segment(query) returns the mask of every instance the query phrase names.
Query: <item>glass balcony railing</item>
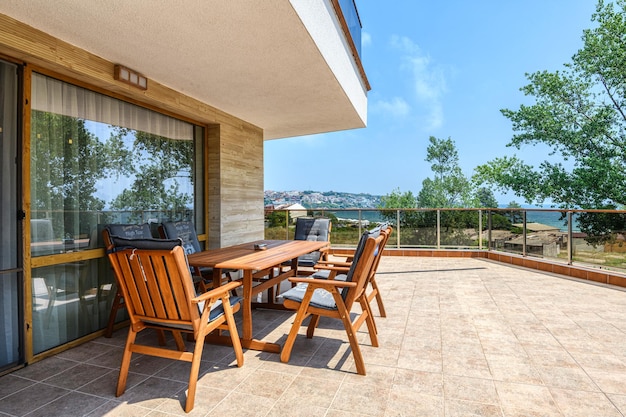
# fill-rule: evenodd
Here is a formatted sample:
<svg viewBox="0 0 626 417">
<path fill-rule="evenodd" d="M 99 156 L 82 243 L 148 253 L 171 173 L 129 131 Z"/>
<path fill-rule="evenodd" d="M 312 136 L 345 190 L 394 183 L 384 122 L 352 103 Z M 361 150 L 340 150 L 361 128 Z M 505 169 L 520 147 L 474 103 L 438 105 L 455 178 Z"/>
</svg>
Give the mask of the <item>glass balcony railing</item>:
<svg viewBox="0 0 626 417">
<path fill-rule="evenodd" d="M 351 36 L 358 54 L 361 58 L 361 31 L 362 27 L 356 6 L 354 0 L 339 0 L 339 4 L 349 30 Z"/>
<path fill-rule="evenodd" d="M 600 268 L 620 272 L 626 272 L 626 211 L 534 209 L 395 209 L 391 210 L 369 209 L 317 209 L 313 210 L 267 210 L 265 217 L 265 239 L 293 239 L 294 227 L 293 219 L 299 216 L 323 216 L 333 219 L 331 245 L 335 248 L 350 248 L 355 246 L 362 231 L 382 222 L 388 222 L 395 228 L 387 245 L 388 248 L 405 249 L 487 250 L 507 252 L 524 256 L 541 258 L 565 264 Z"/>
</svg>

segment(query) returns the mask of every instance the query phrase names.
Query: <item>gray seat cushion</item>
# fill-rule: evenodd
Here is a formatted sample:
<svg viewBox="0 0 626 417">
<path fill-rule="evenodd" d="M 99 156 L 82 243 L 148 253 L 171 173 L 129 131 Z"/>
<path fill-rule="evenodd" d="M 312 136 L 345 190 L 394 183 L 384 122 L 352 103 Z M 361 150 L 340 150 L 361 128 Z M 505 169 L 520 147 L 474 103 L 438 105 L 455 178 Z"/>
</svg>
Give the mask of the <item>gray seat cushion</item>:
<svg viewBox="0 0 626 417">
<path fill-rule="evenodd" d="M 166 238 L 170 239 L 179 238 L 183 240 L 183 245 L 186 255 L 202 251 L 200 245 L 195 228 L 192 222 L 188 221 L 178 221 L 176 222 L 166 222 L 162 223 L 163 230 Z"/>
<path fill-rule="evenodd" d="M 296 219 L 296 227 L 295 229 L 294 240 L 321 241 L 328 241 L 329 237 L 330 219 L 326 218 L 307 218 L 301 217 Z M 316 251 L 309 254 L 303 255 L 298 258 L 298 266 L 312 267 L 318 262 L 321 256 L 321 252 Z"/>
<path fill-rule="evenodd" d="M 310 304 L 312 306 L 329 310 L 336 310 L 337 306 L 331 293 L 321 288 L 314 291 Z M 305 283 L 301 283 L 280 295 L 286 299 L 298 302 L 302 302 L 302 300 L 306 291 L 308 284 Z"/>
<path fill-rule="evenodd" d="M 110 224 L 104 225 L 108 232 L 110 236 L 116 236 L 129 239 L 134 239 L 149 238 L 153 237 L 151 232 L 150 225 L 146 223 L 142 224 Z"/>
</svg>

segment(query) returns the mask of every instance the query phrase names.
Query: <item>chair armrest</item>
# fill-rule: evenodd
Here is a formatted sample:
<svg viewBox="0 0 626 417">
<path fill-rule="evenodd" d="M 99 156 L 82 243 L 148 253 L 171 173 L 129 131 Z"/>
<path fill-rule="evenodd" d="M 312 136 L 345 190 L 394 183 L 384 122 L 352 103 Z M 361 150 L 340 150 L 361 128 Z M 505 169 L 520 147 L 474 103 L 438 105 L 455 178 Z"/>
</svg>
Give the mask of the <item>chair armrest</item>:
<svg viewBox="0 0 626 417">
<path fill-rule="evenodd" d="M 339 272 L 345 272 L 349 271 L 350 267 L 348 264 L 347 266 L 341 265 L 337 265 L 333 263 L 324 264 L 322 263 L 317 263 L 313 268 L 315 269 L 332 270 Z"/>
<path fill-rule="evenodd" d="M 349 281 L 340 281 L 323 279 L 303 278 L 289 278 L 289 281 L 293 283 L 301 283 L 312 284 L 316 286 L 339 287 L 356 287 L 357 283 Z"/>
<path fill-rule="evenodd" d="M 230 291 L 242 285 L 242 283 L 238 281 L 233 281 L 206 292 L 198 296 L 191 299 L 191 302 L 196 304 L 207 300 L 212 298 L 215 299 L 223 297 L 225 295 L 229 295 Z"/>
</svg>

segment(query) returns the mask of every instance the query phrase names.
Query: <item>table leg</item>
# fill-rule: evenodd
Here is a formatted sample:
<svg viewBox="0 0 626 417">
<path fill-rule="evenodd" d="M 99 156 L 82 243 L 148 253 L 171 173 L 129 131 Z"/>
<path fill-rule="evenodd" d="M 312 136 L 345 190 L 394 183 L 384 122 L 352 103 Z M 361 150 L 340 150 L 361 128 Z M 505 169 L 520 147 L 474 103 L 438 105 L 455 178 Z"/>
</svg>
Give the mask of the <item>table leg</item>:
<svg viewBox="0 0 626 417">
<path fill-rule="evenodd" d="M 212 275 L 212 288 L 218 288 L 222 283 L 222 269 L 220 268 L 213 268 Z"/>
<path fill-rule="evenodd" d="M 253 273 L 252 270 L 243 270 L 243 298 L 242 313 L 243 317 L 242 330 L 242 340 L 252 340 L 252 287 L 253 283 L 252 278 Z"/>
<path fill-rule="evenodd" d="M 252 318 L 252 298 L 253 274 L 251 270 L 244 270 L 243 277 L 242 325 L 242 333 L 240 336 L 242 347 L 249 349 L 276 353 L 280 353 L 281 346 L 275 343 L 267 342 L 261 340 L 253 339 Z M 226 337 L 219 334 L 207 335 L 206 342 L 213 343 L 231 345 L 232 343 L 230 337 Z M 216 272 L 219 269 L 215 268 L 213 278 L 215 283 Z M 221 271 L 219 271 L 220 275 L 221 277 Z"/>
</svg>

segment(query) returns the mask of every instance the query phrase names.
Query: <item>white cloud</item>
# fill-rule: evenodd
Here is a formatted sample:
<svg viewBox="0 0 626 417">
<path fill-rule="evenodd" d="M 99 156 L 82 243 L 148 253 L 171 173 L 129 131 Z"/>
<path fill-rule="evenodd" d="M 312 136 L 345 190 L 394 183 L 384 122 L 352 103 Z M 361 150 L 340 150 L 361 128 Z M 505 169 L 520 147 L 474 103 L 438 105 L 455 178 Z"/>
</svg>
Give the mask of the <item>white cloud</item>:
<svg viewBox="0 0 626 417">
<path fill-rule="evenodd" d="M 447 90 L 445 75 L 443 71 L 432 63 L 430 56 L 422 51 L 420 47 L 409 38 L 402 36 L 393 36 L 391 40 L 392 47 L 399 50 L 403 54 L 401 68 L 403 70 L 409 71 L 412 77 L 411 81 L 416 99 L 420 105 L 420 108 L 425 111 L 424 122 L 426 128 L 431 129 L 438 128 L 443 124 L 444 118 L 444 114 L 442 102 L 442 98 Z"/>
<path fill-rule="evenodd" d="M 402 98 L 398 97 L 394 97 L 391 101 L 381 100 L 376 101 L 372 105 L 372 110 L 375 111 L 392 115 L 394 117 L 402 118 L 408 115 L 410 111 L 410 107 L 408 103 Z"/>
</svg>

